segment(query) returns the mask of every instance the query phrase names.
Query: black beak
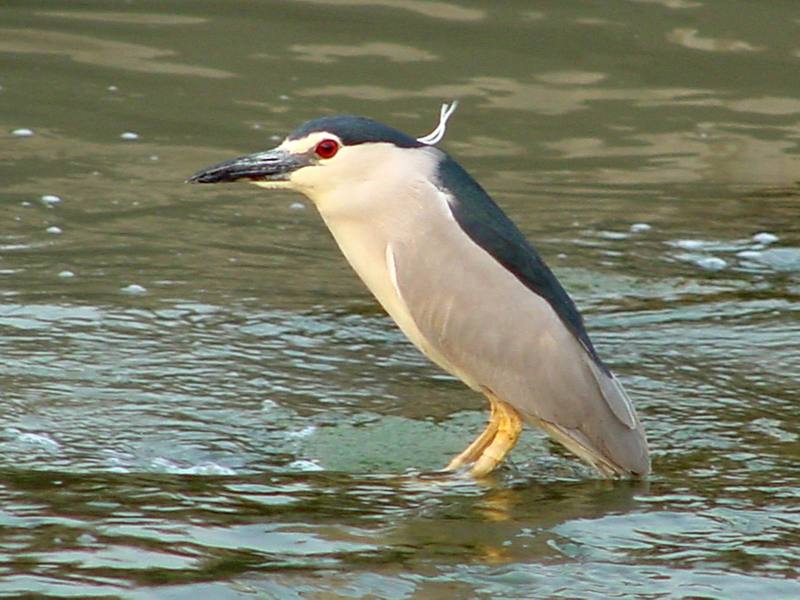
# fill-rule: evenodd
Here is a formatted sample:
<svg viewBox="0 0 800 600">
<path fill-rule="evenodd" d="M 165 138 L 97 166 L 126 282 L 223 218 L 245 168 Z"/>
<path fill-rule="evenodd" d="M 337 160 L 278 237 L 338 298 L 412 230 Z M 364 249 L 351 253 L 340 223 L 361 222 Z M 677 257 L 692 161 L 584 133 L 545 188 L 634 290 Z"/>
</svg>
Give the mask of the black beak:
<svg viewBox="0 0 800 600">
<path fill-rule="evenodd" d="M 199 171 L 187 179 L 187 183 L 208 183 L 233 182 L 242 179 L 254 181 L 288 181 L 292 172 L 300 168 L 311 164 L 311 160 L 305 155 L 297 155 L 278 148 L 266 151 L 243 156 L 213 165 Z"/>
</svg>

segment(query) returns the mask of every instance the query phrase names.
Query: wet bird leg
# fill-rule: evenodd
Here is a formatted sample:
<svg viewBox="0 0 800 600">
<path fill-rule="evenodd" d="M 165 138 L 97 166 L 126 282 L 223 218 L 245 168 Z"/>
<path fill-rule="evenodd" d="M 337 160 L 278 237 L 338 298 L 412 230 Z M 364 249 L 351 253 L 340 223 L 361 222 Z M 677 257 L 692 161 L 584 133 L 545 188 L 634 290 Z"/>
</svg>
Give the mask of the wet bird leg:
<svg viewBox="0 0 800 600">
<path fill-rule="evenodd" d="M 487 391 L 486 395 L 490 403 L 490 416 L 489 421 L 484 431 L 461 453 L 454 458 L 447 466 L 446 470 L 455 470 L 466 464 L 473 464 L 470 473 L 475 477 L 480 477 L 488 474 L 497 467 L 516 443 L 522 428 L 522 421 L 516 410 L 508 404 Z"/>
</svg>

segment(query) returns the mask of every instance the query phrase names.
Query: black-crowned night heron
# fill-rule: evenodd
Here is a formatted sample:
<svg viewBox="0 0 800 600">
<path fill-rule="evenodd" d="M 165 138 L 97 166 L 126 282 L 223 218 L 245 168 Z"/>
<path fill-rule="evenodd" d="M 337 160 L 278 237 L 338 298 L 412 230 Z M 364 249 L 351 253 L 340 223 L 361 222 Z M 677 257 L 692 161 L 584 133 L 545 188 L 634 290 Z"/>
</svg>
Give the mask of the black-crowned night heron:
<svg viewBox="0 0 800 600">
<path fill-rule="evenodd" d="M 516 443 L 524 421 L 537 426 L 606 476 L 644 476 L 651 470 L 646 439 L 631 399 L 595 351 L 576 306 L 534 248 L 486 192 L 451 156 L 436 147 L 455 104 L 443 106 L 439 125 L 431 134 L 417 139 L 371 119 L 353 116 L 322 117 L 301 125 L 274 149 L 243 156 L 203 169 L 188 180 L 199 183 L 248 181 L 264 188 L 297 190 L 312 200 L 350 264 L 407 337 L 434 362 L 489 399 L 491 414 L 487 428 L 446 467 L 451 470 L 467 467 L 476 478 L 492 472 Z"/>
</svg>

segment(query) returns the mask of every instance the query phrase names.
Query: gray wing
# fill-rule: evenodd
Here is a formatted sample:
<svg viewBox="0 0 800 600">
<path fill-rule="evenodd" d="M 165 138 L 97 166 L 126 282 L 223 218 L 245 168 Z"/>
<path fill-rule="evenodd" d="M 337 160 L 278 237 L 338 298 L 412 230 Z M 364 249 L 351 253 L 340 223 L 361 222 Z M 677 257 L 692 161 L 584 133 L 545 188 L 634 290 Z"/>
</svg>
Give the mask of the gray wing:
<svg viewBox="0 0 800 600">
<path fill-rule="evenodd" d="M 472 240 L 492 256 L 524 285 L 547 301 L 565 325 L 578 339 L 602 370 L 609 372 L 597 354 L 585 329 L 581 315 L 572 300 L 554 275 L 522 233 L 482 187 L 451 157 L 445 156 L 439 164 L 437 177 L 441 192 L 446 197 L 447 205 L 457 223 Z"/>
<path fill-rule="evenodd" d="M 435 349 L 441 366 L 460 376 L 473 387 L 490 391 L 513 406 L 530 422 L 542 427 L 576 453 L 605 473 L 648 473 L 649 465 L 646 440 L 632 404 L 614 376 L 597 363 L 586 347 L 562 320 L 547 300 L 532 291 L 458 227 L 433 220 L 418 227 L 412 236 L 393 240 L 391 246 L 395 284 L 398 292 L 427 345 Z"/>
</svg>

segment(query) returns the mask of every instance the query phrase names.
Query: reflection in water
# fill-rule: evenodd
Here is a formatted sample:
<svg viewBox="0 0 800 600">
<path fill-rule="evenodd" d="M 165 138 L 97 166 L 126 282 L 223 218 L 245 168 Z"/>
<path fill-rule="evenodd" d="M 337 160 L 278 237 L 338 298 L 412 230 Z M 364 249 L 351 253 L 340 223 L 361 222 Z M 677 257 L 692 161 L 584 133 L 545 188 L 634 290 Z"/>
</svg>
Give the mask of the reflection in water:
<svg viewBox="0 0 800 600">
<path fill-rule="evenodd" d="M 692 0 L 632 0 L 630 1 L 645 4 L 658 4 L 670 9 L 680 10 L 685 9 L 692 9 L 702 7 L 703 3 Z"/>
<path fill-rule="evenodd" d="M 233 73 L 211 68 L 188 65 L 160 60 L 166 57 L 175 55 L 175 51 L 153 48 L 136 44 L 94 38 L 83 35 L 76 35 L 51 31 L 0 28 L 0 52 L 15 53 L 22 53 L 69 56 L 74 61 L 98 66 L 157 74 L 170 74 L 218 79 L 222 78 L 233 77 Z"/>
<path fill-rule="evenodd" d="M 465 8 L 454 2 L 410 0 L 300 0 L 312 4 L 332 5 L 340 7 L 379 7 L 412 12 L 422 16 L 449 21 L 459 21 L 466 22 L 483 20 L 486 14 L 483 10 Z"/>
<path fill-rule="evenodd" d="M 726 107 L 736 112 L 753 113 L 764 115 L 800 115 L 800 100 L 794 98 L 761 96 L 756 98 L 747 98 L 721 103 Z M 799 128 L 794 127 L 795 131 Z"/>
<path fill-rule="evenodd" d="M 565 71 L 536 76 L 544 83 L 527 83 L 492 77 L 473 78 L 469 83 L 454 85 L 439 85 L 419 90 L 400 90 L 376 86 L 354 85 L 334 85 L 310 88 L 299 92 L 307 96 L 342 96 L 356 99 L 385 100 L 416 98 L 435 99 L 453 97 L 476 97 L 484 100 L 486 107 L 531 111 L 545 115 L 561 115 L 588 109 L 592 103 L 602 101 L 619 101 L 643 108 L 672 105 L 723 106 L 737 112 L 750 112 L 768 115 L 800 114 L 800 103 L 796 98 L 780 97 L 767 97 L 730 100 L 712 98 L 709 90 L 679 88 L 673 89 L 632 88 L 626 89 L 601 87 L 597 85 L 606 79 L 606 74 Z"/>
<path fill-rule="evenodd" d="M 47 573 L 52 579 L 91 578 L 101 569 L 108 584 L 131 581 L 144 586 L 168 579 L 174 586 L 219 576 L 223 563 L 226 578 L 266 573 L 283 568 L 323 567 L 340 569 L 348 564 L 380 569 L 395 567 L 399 557 L 420 562 L 439 561 L 446 571 L 464 562 L 490 565 L 511 564 L 534 551 L 560 560 L 560 550 L 549 541 L 566 538 L 567 532 L 557 533 L 561 525 L 581 519 L 599 521 L 636 505 L 637 486 L 616 486 L 607 482 L 587 482 L 563 486 L 540 486 L 521 480 L 507 489 L 482 488 L 473 483 L 445 477 L 344 477 L 331 474 L 269 475 L 246 478 L 187 477 L 160 475 L 76 475 L 17 470 L 0 472 L 1 497 L 8 508 L 0 514 L 0 522 L 9 527 L 20 521 L 29 510 L 48 514 L 28 530 L 6 540 L 5 547 L 28 559 L 17 575 Z M 45 549 L 37 550 L 40 538 L 46 536 L 50 539 Z M 12 507 L 5 502 L 10 493 L 16 500 Z M 58 559 L 66 554 L 73 558 L 67 563 Z M 529 510 L 533 505 L 539 507 L 534 517 Z"/>
<path fill-rule="evenodd" d="M 595 182 L 646 184 L 669 183 L 677 181 L 734 182 L 793 182 L 800 171 L 800 159 L 794 151 L 800 128 L 796 123 L 782 128 L 787 135 L 786 140 L 761 139 L 761 128 L 750 130 L 732 122 L 694 122 L 691 130 L 649 133 L 620 131 L 610 134 L 603 129 L 604 138 L 570 138 L 547 142 L 548 147 L 560 151 L 566 159 L 593 159 L 604 156 L 631 157 L 638 160 L 636 168 L 623 170 L 605 167 L 587 177 Z M 602 74 L 566 72 L 539 76 L 543 83 L 524 83 L 496 78 L 475 78 L 468 84 L 435 86 L 420 90 L 401 90 L 372 86 L 333 85 L 309 88 L 299 93 L 308 96 L 341 96 L 363 100 L 391 100 L 418 97 L 424 98 L 475 97 L 482 98 L 487 108 L 531 111 L 550 116 L 562 115 L 590 109 L 595 102 L 615 102 L 646 111 L 655 111 L 664 106 L 721 106 L 736 112 L 749 112 L 768 115 L 800 115 L 800 102 L 790 98 L 769 98 L 729 100 L 712 98 L 706 90 L 640 88 L 616 89 L 599 85 L 605 78 Z M 482 155 L 486 150 L 480 138 L 472 138 L 474 150 L 465 154 Z"/>
<path fill-rule="evenodd" d="M 699 36 L 697 29 L 677 28 L 668 34 L 667 39 L 671 42 L 677 43 L 690 49 L 717 52 L 755 52 L 762 51 L 766 48 L 754 46 L 746 42 L 738 40 L 722 38 L 705 37 Z"/>
<path fill-rule="evenodd" d="M 197 25 L 207 22 L 207 18 L 192 17 L 174 14 L 136 13 L 72 10 L 67 11 L 37 11 L 37 15 L 62 19 L 71 19 L 85 21 L 96 21 L 108 23 L 121 23 L 138 25 L 165 26 Z"/>
<path fill-rule="evenodd" d="M 476 97 L 484 100 L 484 107 L 531 111 L 545 115 L 561 115 L 589 108 L 590 102 L 615 100 L 654 105 L 702 97 L 706 92 L 702 90 L 637 88 L 625 89 L 614 89 L 592 86 L 606 78 L 601 74 L 592 74 L 589 78 L 583 77 L 577 82 L 571 81 L 575 76 L 574 71 L 542 76 L 544 80 L 553 79 L 569 81 L 561 86 L 542 83 L 524 83 L 510 79 L 495 77 L 475 77 L 462 84 L 437 85 L 423 89 L 407 90 L 365 85 L 332 85 L 308 88 L 299 92 L 307 96 L 341 96 L 358 99 L 385 100 L 415 98 L 463 98 Z"/>
<path fill-rule="evenodd" d="M 561 154 L 563 158 L 572 160 L 581 159 L 589 160 L 604 156 L 636 158 L 647 163 L 634 170 L 606 168 L 595 172 L 592 176 L 600 183 L 625 182 L 632 184 L 666 184 L 677 181 L 716 182 L 792 182 L 800 170 L 800 156 L 792 152 L 796 144 L 790 141 L 778 142 L 758 139 L 750 135 L 726 131 L 725 124 L 701 124 L 694 131 L 628 135 L 615 140 L 595 138 L 583 138 L 563 139 L 546 145 Z"/>
<path fill-rule="evenodd" d="M 396 44 L 380 43 L 366 43 L 359 45 L 331 45 L 309 44 L 298 44 L 291 46 L 290 50 L 298 54 L 298 60 L 321 63 L 331 63 L 341 58 L 362 57 L 377 57 L 384 58 L 391 62 L 403 63 L 410 62 L 432 61 L 437 60 L 436 56 L 428 52 L 413 47 Z"/>
</svg>

